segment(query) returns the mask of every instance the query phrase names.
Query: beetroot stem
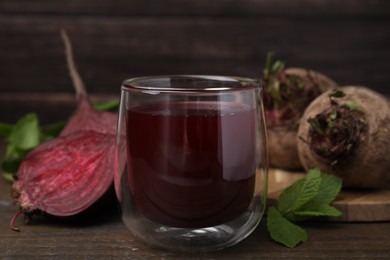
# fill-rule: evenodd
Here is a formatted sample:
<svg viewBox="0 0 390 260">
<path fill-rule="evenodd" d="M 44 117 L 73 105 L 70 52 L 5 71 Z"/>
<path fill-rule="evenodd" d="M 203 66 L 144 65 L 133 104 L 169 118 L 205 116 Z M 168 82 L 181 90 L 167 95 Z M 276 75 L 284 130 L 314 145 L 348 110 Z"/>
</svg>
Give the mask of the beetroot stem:
<svg viewBox="0 0 390 260">
<path fill-rule="evenodd" d="M 22 214 L 23 214 L 23 211 L 21 210 L 19 210 L 16 212 L 15 213 L 11 219 L 9 227 L 14 231 L 18 232 L 21 230 L 15 226 L 15 222 L 18 217 Z"/>
<path fill-rule="evenodd" d="M 65 46 L 65 53 L 68 66 L 71 79 L 72 79 L 73 85 L 75 89 L 77 98 L 79 99 L 81 95 L 82 96 L 86 96 L 86 91 L 85 86 L 78 72 L 74 61 L 72 44 L 65 30 L 63 29 L 62 28 L 60 32 Z"/>
</svg>

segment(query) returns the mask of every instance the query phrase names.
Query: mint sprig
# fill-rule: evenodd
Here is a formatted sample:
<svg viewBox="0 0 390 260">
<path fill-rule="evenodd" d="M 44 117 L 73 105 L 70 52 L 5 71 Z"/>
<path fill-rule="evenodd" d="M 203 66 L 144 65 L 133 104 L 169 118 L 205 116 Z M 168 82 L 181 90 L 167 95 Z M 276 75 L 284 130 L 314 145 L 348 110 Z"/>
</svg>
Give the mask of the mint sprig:
<svg viewBox="0 0 390 260">
<path fill-rule="evenodd" d="M 278 200 L 276 207 L 270 207 L 268 211 L 267 222 L 267 227 L 272 239 L 288 247 L 292 248 L 308 239 L 308 235 L 305 230 L 298 226 L 295 222 L 306 220 L 313 217 L 326 216 L 336 217 L 341 215 L 342 213 L 331 205 L 333 201 L 341 191 L 342 183 L 341 179 L 335 176 L 323 173 L 318 169 L 310 169 L 305 177 L 296 181 L 283 191 Z"/>
<path fill-rule="evenodd" d="M 3 176 L 10 181 L 14 181 L 14 174 L 17 170 L 22 160 L 28 152 L 38 145 L 39 143 L 43 141 L 43 135 L 39 126 L 37 115 L 34 113 L 29 113 L 24 116 L 17 121 L 15 125 L 5 124 L 0 125 L 1 130 L 1 134 L 6 138 L 7 144 L 6 151 L 4 157 L 1 162 L 1 167 L 3 172 Z"/>
</svg>

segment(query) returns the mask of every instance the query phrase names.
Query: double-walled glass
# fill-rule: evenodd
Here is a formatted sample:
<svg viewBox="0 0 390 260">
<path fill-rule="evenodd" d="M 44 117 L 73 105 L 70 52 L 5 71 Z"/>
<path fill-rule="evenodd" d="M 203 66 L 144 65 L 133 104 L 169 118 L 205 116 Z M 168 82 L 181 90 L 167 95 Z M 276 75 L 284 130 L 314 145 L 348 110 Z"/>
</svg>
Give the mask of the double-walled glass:
<svg viewBox="0 0 390 260">
<path fill-rule="evenodd" d="M 117 139 L 117 173 L 115 179 L 116 192 L 120 202 L 123 222 L 133 234 L 152 246 L 179 251 L 207 251 L 220 249 L 236 244 L 250 234 L 260 222 L 264 211 L 267 191 L 267 172 L 268 168 L 266 134 L 262 103 L 262 89 L 258 81 L 246 78 L 214 76 L 181 75 L 179 76 L 160 76 L 136 78 L 124 81 L 122 86 Z"/>
</svg>

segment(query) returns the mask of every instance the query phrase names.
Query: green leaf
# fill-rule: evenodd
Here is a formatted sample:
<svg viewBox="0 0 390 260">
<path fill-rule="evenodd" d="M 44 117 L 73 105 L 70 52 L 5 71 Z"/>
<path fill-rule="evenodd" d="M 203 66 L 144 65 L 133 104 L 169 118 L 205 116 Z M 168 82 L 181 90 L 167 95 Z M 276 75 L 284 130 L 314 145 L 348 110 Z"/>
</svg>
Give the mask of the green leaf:
<svg viewBox="0 0 390 260">
<path fill-rule="evenodd" d="M 316 169 L 309 171 L 303 180 L 303 183 L 296 199 L 292 207 L 292 210 L 296 210 L 303 206 L 304 205 L 314 197 L 315 197 L 317 193 L 320 188 L 321 180 L 321 174 L 320 170 Z"/>
<path fill-rule="evenodd" d="M 268 52 L 266 57 L 266 61 L 265 66 L 263 70 L 263 75 L 264 79 L 266 79 L 270 76 L 273 57 L 274 53 L 272 52 Z"/>
<path fill-rule="evenodd" d="M 284 68 L 285 64 L 283 61 L 277 60 L 273 65 L 271 69 L 271 74 L 275 76 Z"/>
<path fill-rule="evenodd" d="M 1 166 L 2 170 L 7 174 L 3 175 L 8 179 L 6 180 L 11 180 L 10 175 L 14 176 L 18 170 L 19 166 L 26 154 L 38 145 L 41 141 L 41 133 L 38 121 L 37 115 L 34 113 L 29 113 L 17 121 L 15 125 L 12 126 L 12 130 L 8 133 L 6 138 L 8 142 L 6 149 L 6 152 L 1 162 Z"/>
<path fill-rule="evenodd" d="M 321 170 L 315 168 L 308 171 L 307 175 L 303 178 L 296 181 L 283 191 L 279 199 L 276 207 L 269 207 L 267 226 L 271 236 L 275 240 L 289 247 L 294 247 L 298 244 L 307 240 L 307 235 L 305 231 L 298 226 L 291 222 L 302 221 L 313 217 L 326 216 L 332 216 L 336 217 L 341 215 L 342 213 L 330 204 L 337 196 L 341 189 L 342 183 L 341 179 L 335 176 L 321 173 Z"/>
<path fill-rule="evenodd" d="M 6 147 L 6 151 L 3 159 L 1 163 L 1 167 L 3 171 L 10 172 L 15 172 L 17 171 L 20 164 L 23 159 L 30 150 L 23 150 L 12 144 L 10 144 Z"/>
<path fill-rule="evenodd" d="M 277 75 L 285 66 L 285 62 L 280 60 L 275 60 L 277 61 L 273 62 L 274 54 L 273 52 L 268 52 L 266 57 L 266 61 L 265 66 L 263 70 L 263 77 L 264 79 L 268 79 L 271 76 L 277 76 Z"/>
<path fill-rule="evenodd" d="M 278 201 L 277 209 L 284 215 L 288 218 L 288 214 L 302 207 L 314 197 L 316 196 L 319 190 L 321 181 L 321 173 L 318 169 L 314 169 L 309 171 L 305 177 L 295 182 L 290 186 L 283 191 Z"/>
<path fill-rule="evenodd" d="M 333 90 L 329 95 L 331 97 L 340 98 L 345 97 L 346 94 L 341 90 L 337 89 Z"/>
<path fill-rule="evenodd" d="M 2 136 L 6 138 L 8 138 L 8 137 L 12 131 L 13 129 L 13 125 L 11 124 L 5 123 L 1 123 L 0 121 L 0 136 Z"/>
<path fill-rule="evenodd" d="M 45 141 L 52 139 L 58 136 L 66 125 L 66 121 L 61 121 L 47 125 L 42 126 L 41 129 L 40 141 L 42 142 Z"/>
<path fill-rule="evenodd" d="M 355 102 L 353 101 L 347 101 L 342 105 L 344 106 L 350 108 L 348 109 L 362 111 L 365 110 Z"/>
<path fill-rule="evenodd" d="M 341 190 L 342 186 L 342 179 L 334 175 L 324 174 L 325 173 L 321 174 L 321 180 L 320 187 L 317 194 L 313 200 L 312 203 L 318 205 L 326 204 L 330 204 L 337 196 Z"/>
<path fill-rule="evenodd" d="M 327 119 L 326 119 L 328 126 L 328 128 L 333 128 L 335 119 L 337 118 L 338 114 L 336 111 L 332 113 L 331 113 Z"/>
<path fill-rule="evenodd" d="M 299 211 L 294 212 L 294 215 L 299 216 L 313 217 L 326 216 L 331 216 L 336 217 L 341 216 L 342 213 L 334 207 L 328 204 L 323 204 L 316 208 L 315 210 Z"/>
<path fill-rule="evenodd" d="M 270 207 L 268 211 L 267 218 L 267 228 L 269 232 L 272 239 L 290 248 L 292 248 L 305 241 L 309 238 L 305 230 L 294 224 L 282 216 L 280 212 L 274 207 Z"/>
<path fill-rule="evenodd" d="M 3 171 L 15 173 L 18 171 L 19 166 L 23 159 L 23 157 L 18 157 L 20 158 L 13 157 L 15 158 L 5 158 L 1 163 L 1 167 Z"/>
<path fill-rule="evenodd" d="M 92 105 L 94 109 L 101 111 L 118 111 L 119 105 L 119 100 L 112 100 L 110 101 L 98 103 L 93 103 Z"/>
<path fill-rule="evenodd" d="M 297 76 L 291 75 L 289 75 L 291 76 L 287 78 L 287 82 L 290 84 L 294 84 L 298 89 L 303 89 L 304 87 L 304 83 L 303 83 L 301 78 Z M 291 88 L 289 88 L 287 89 L 291 91 Z"/>
<path fill-rule="evenodd" d="M 333 206 L 329 205 L 337 196 L 341 190 L 342 186 L 342 180 L 338 177 L 331 175 L 325 174 L 321 174 L 321 181 L 319 189 L 316 195 L 302 207 L 288 215 L 289 219 L 293 221 L 302 221 L 315 216 L 340 216 L 341 212 L 334 208 Z M 310 171 L 318 170 L 319 169 L 314 169 Z"/>
<path fill-rule="evenodd" d="M 40 132 L 38 120 L 36 113 L 29 113 L 23 117 L 17 122 L 13 128 L 12 132 L 9 134 L 8 141 L 12 144 L 21 149 L 26 150 L 32 149 L 40 143 Z"/>
<path fill-rule="evenodd" d="M 280 86 L 280 82 L 278 81 L 273 81 L 269 86 L 267 89 L 268 94 L 276 101 L 281 101 Z M 276 104 L 278 103 L 276 102 L 275 102 Z M 277 107 L 274 108 L 277 109 Z"/>
<path fill-rule="evenodd" d="M 13 183 L 15 180 L 14 174 L 13 173 L 5 172 L 4 171 L 3 176 L 8 182 L 9 182 Z"/>
</svg>

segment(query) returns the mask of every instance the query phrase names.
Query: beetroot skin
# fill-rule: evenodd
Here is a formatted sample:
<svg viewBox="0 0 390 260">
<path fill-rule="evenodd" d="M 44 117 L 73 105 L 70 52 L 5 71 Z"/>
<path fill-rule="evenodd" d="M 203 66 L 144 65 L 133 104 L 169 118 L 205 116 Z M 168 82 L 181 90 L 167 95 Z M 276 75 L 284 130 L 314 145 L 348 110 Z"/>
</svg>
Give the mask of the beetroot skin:
<svg viewBox="0 0 390 260">
<path fill-rule="evenodd" d="M 38 147 L 31 153 L 27 156 L 21 165 L 18 174 L 18 180 L 13 185 L 13 189 L 15 198 L 20 207 L 22 212 L 26 213 L 38 210 L 57 216 L 67 216 L 74 215 L 81 212 L 90 206 L 106 193 L 113 182 L 113 158 L 115 145 L 113 136 L 99 133 L 92 131 L 80 131 L 53 140 L 45 143 Z"/>
<path fill-rule="evenodd" d="M 79 102 L 76 114 L 72 117 L 66 126 L 61 132 L 60 136 L 65 136 L 73 132 L 80 131 L 92 131 L 105 134 L 115 135 L 116 133 L 117 113 L 98 111 L 94 110 L 91 106 L 88 100 L 84 95 L 80 95 Z"/>
</svg>

